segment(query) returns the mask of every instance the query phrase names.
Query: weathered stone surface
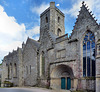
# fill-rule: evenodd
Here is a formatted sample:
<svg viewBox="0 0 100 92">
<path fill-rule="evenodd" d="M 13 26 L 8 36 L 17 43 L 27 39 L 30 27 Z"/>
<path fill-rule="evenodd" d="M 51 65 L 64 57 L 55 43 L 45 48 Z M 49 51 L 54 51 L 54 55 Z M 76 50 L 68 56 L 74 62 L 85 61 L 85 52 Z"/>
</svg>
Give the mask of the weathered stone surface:
<svg viewBox="0 0 100 92">
<path fill-rule="evenodd" d="M 34 86 L 36 85 L 44 87 L 50 87 L 56 89 L 61 89 L 61 78 L 65 77 L 66 86 L 66 90 L 67 88 L 67 79 L 70 78 L 71 80 L 71 85 L 70 85 L 72 90 L 90 90 L 94 91 L 95 89 L 96 88 L 96 92 L 99 92 L 100 88 L 100 75 L 100 55 L 99 51 L 100 41 L 100 27 L 89 12 L 84 4 L 82 4 L 82 6 L 76 22 L 72 33 L 70 37 L 68 37 L 68 34 L 64 35 L 65 34 L 64 19 L 64 15 L 60 10 L 55 7 L 55 3 L 51 1 L 50 6 L 50 7 L 41 14 L 40 19 L 41 17 L 40 28 L 40 37 L 39 41 L 35 41 L 32 39 L 28 38 L 26 44 L 22 43 L 22 48 L 17 49 L 17 51 L 14 51 L 8 55 L 4 57 L 3 64 L 2 83 L 6 80 L 8 80 L 14 83 L 14 86 Z M 96 66 L 95 70 L 96 74 L 95 76 L 89 76 L 84 77 L 83 74 L 83 40 L 86 33 L 87 33 L 90 32 L 94 34 L 95 39 L 95 52 L 98 52 L 95 57 L 96 57 L 95 61 Z M 15 63 L 17 67 L 16 75 L 14 70 L 14 68 L 15 70 Z M 9 70 L 8 68 L 9 65 Z M 95 86 L 96 83 L 96 87 Z"/>
</svg>

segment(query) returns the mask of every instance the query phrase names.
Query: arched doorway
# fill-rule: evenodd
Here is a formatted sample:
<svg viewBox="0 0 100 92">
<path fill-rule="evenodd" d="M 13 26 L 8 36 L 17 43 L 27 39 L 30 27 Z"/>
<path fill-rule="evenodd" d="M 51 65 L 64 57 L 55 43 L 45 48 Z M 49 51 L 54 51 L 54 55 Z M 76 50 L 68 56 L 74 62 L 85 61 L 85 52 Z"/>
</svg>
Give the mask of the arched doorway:
<svg viewBox="0 0 100 92">
<path fill-rule="evenodd" d="M 51 88 L 56 89 L 67 89 L 67 90 L 71 89 L 71 82 L 73 78 L 74 77 L 73 72 L 71 68 L 72 67 L 70 67 L 67 65 L 62 64 L 57 66 L 52 70 L 52 71 L 50 75 L 51 79 L 50 84 Z"/>
</svg>

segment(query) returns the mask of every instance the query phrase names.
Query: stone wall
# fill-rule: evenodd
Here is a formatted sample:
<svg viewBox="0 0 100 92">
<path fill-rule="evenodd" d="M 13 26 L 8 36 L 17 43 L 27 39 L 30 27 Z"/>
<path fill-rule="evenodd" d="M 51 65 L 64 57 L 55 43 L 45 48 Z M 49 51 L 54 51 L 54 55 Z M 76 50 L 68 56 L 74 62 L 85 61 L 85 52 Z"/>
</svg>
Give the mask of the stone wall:
<svg viewBox="0 0 100 92">
<path fill-rule="evenodd" d="M 22 51 L 21 53 L 22 49 L 18 48 L 17 51 L 12 51 L 14 52 L 10 53 L 6 56 L 4 58 L 2 65 L 3 65 L 2 78 L 2 83 L 5 81 L 9 81 L 13 83 L 15 87 L 16 86 L 20 86 L 18 85 L 22 86 L 20 84 L 21 80 L 18 78 L 22 78 L 20 75 L 21 68 L 20 68 L 22 60 L 22 59 L 19 58 L 22 57 Z"/>
<path fill-rule="evenodd" d="M 2 63 L 0 66 L 0 85 L 1 87 L 1 83 L 2 71 Z"/>
<path fill-rule="evenodd" d="M 17 51 L 14 51 L 8 55 L 4 57 L 3 64 L 2 81 L 3 83 L 6 79 L 14 83 L 14 86 L 34 86 L 38 84 L 38 86 L 47 87 L 51 87 L 55 89 L 61 89 L 61 77 L 70 77 L 71 79 L 71 88 L 77 90 L 92 90 L 94 91 L 96 87 L 96 92 L 99 92 L 100 88 L 100 55 L 96 55 L 96 76 L 87 77 L 83 77 L 83 39 L 86 33 L 90 32 L 94 34 L 95 40 L 95 52 L 98 52 L 100 44 L 97 42 L 100 41 L 100 27 L 95 20 L 92 15 L 87 9 L 84 3 L 83 3 L 79 14 L 73 30 L 70 37 L 68 37 L 68 34 L 65 34 L 64 21 L 64 15 L 59 9 L 55 7 L 55 3 L 51 1 L 50 6 L 50 7 L 41 14 L 40 19 L 41 17 L 40 32 L 40 37 L 39 42 L 32 39 L 28 38 L 26 44 L 23 44 L 22 49 L 17 49 Z M 15 63 L 17 67 L 16 76 L 15 75 L 14 67 Z M 58 36 L 57 30 L 60 29 L 62 33 Z M 9 79 L 8 76 L 8 69 L 9 71 Z M 59 76 L 54 76 L 56 74 Z M 96 86 L 95 88 L 95 84 L 96 82 Z M 97 50 L 96 48 L 97 45 Z M 58 69 L 59 71 L 56 70 Z"/>
<path fill-rule="evenodd" d="M 32 46 L 32 42 L 31 44 L 30 40 L 28 40 L 25 45 L 25 46 L 23 50 L 23 75 L 24 85 L 27 86 L 33 86 L 37 85 L 37 52 L 36 47 Z"/>
</svg>

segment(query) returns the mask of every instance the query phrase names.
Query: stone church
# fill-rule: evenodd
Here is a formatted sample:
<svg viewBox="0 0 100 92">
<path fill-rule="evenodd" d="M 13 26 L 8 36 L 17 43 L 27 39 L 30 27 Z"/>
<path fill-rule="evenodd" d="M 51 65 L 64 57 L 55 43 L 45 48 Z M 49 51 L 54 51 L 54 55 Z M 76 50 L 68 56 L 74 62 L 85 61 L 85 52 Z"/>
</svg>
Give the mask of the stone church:
<svg viewBox="0 0 100 92">
<path fill-rule="evenodd" d="M 8 81 L 14 84 L 12 85 L 15 86 L 37 86 L 50 88 L 55 89 L 77 90 L 83 90 L 100 92 L 100 26 L 96 21 L 93 16 L 93 15 L 87 8 L 86 4 L 82 3 L 82 6 L 79 12 L 78 18 L 76 20 L 75 25 L 70 36 L 67 35 L 69 34 L 65 34 L 64 19 L 64 14 L 56 7 L 55 6 L 55 2 L 50 2 L 50 7 L 45 10 L 40 16 L 40 37 L 38 41 L 36 41 L 30 38 L 27 39 L 26 43 L 22 43 L 22 48 L 19 48 L 11 53 L 4 57 L 3 62 L 2 82 L 2 86 L 4 86 L 4 81 Z"/>
</svg>

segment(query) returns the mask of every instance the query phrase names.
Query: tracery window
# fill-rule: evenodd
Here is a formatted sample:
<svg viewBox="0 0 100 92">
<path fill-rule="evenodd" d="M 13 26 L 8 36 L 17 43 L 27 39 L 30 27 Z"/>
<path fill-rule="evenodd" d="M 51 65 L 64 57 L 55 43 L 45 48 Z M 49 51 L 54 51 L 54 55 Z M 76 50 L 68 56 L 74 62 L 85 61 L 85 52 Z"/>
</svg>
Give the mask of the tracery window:
<svg viewBox="0 0 100 92">
<path fill-rule="evenodd" d="M 95 76 L 95 38 L 93 34 L 91 33 L 93 32 L 88 32 L 85 36 L 83 42 L 83 74 L 84 78 L 86 76 Z"/>
</svg>

